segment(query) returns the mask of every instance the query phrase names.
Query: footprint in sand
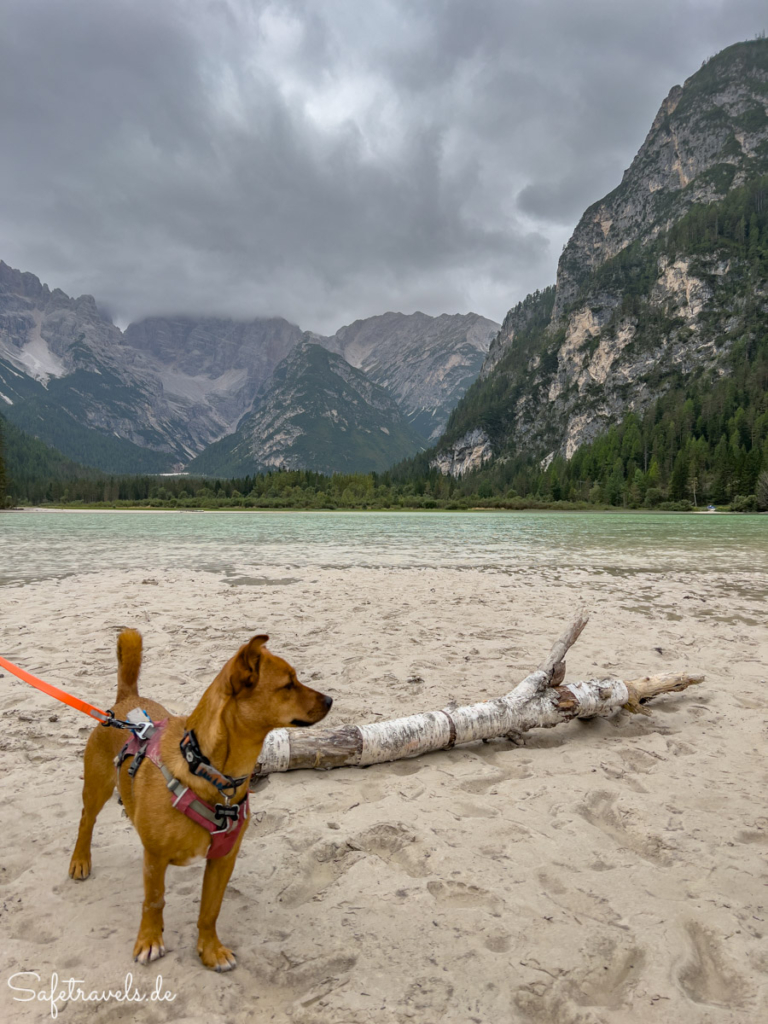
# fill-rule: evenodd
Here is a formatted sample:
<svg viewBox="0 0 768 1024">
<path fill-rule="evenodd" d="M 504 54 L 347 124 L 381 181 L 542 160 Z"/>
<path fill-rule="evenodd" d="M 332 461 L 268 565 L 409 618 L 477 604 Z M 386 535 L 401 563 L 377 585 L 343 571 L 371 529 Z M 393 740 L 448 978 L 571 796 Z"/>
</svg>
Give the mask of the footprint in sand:
<svg viewBox="0 0 768 1024">
<path fill-rule="evenodd" d="M 37 944 L 45 945 L 55 942 L 61 938 L 61 932 L 53 927 L 47 919 L 36 916 L 24 916 L 15 919 L 9 931 L 11 936 L 16 939 Z"/>
<path fill-rule="evenodd" d="M 465 818 L 493 818 L 498 816 L 500 812 L 497 808 L 484 805 L 478 802 L 471 803 L 467 801 L 453 801 L 451 811 L 455 812 L 453 816 L 458 820 Z"/>
<path fill-rule="evenodd" d="M 288 821 L 290 816 L 287 812 L 275 811 L 261 812 L 252 810 L 251 814 L 254 819 L 258 813 L 263 813 L 261 820 L 256 819 L 251 825 L 249 829 L 249 833 L 257 832 L 259 838 L 263 838 L 276 832 L 284 826 Z"/>
<path fill-rule="evenodd" d="M 306 1000 L 306 989 L 332 979 L 337 981 L 352 969 L 357 962 L 358 956 L 342 951 L 321 956 L 307 956 L 303 958 L 282 949 L 279 954 L 264 950 L 264 960 L 267 967 L 267 979 L 272 984 L 287 988 L 292 991 L 305 989 L 305 994 L 297 1001 L 301 1003 Z"/>
<path fill-rule="evenodd" d="M 182 896 L 188 896 L 196 894 L 200 887 L 192 884 L 186 884 L 175 888 L 175 894 Z"/>
<path fill-rule="evenodd" d="M 602 1021 L 589 1010 L 575 1010 L 564 995 L 553 994 L 550 990 L 553 983 L 541 981 L 519 987 L 513 993 L 513 1004 L 520 1020 L 537 1024 L 602 1024 Z"/>
<path fill-rule="evenodd" d="M 499 953 L 507 952 L 510 948 L 512 940 L 510 935 L 501 931 L 495 931 L 486 935 L 483 939 L 483 944 L 485 948 L 492 952 Z"/>
<path fill-rule="evenodd" d="M 577 808 L 577 812 L 592 825 L 614 840 L 618 845 L 632 851 L 641 857 L 655 864 L 670 864 L 672 859 L 669 848 L 660 837 L 643 833 L 632 829 L 633 811 L 615 807 L 617 796 L 607 791 L 593 791 L 588 793 L 585 802 Z"/>
<path fill-rule="evenodd" d="M 0 868 L 0 886 L 8 885 L 16 880 L 33 866 L 28 856 L 24 856 L 16 859 L 8 859 Z"/>
<path fill-rule="evenodd" d="M 359 789 L 359 794 L 357 798 L 362 802 L 367 804 L 377 802 L 385 798 L 390 793 L 386 784 L 375 782 L 365 782 Z"/>
<path fill-rule="evenodd" d="M 288 907 L 299 906 L 316 897 L 366 855 L 361 852 L 354 850 L 344 841 L 321 841 L 314 844 L 300 857 L 298 864 L 293 858 L 286 867 L 293 879 L 278 893 L 278 901 Z"/>
<path fill-rule="evenodd" d="M 446 979 L 437 977 L 426 977 L 417 979 L 410 985 L 405 995 L 405 1003 L 410 1012 L 408 1016 L 413 1016 L 414 1010 L 423 1019 L 438 1020 L 448 1009 L 453 993 L 453 987 Z M 422 1014 L 427 1014 L 429 1018 L 424 1018 Z"/>
<path fill-rule="evenodd" d="M 768 831 L 742 831 L 737 834 L 736 839 L 739 844 L 757 844 L 768 845 Z"/>
<path fill-rule="evenodd" d="M 288 906 L 297 906 L 319 897 L 322 892 L 350 869 L 354 864 L 368 856 L 376 856 L 394 869 L 402 871 L 410 877 L 420 877 L 427 873 L 427 861 L 423 854 L 412 845 L 416 843 L 417 835 L 402 822 L 384 822 L 344 839 L 318 841 L 301 853 L 298 868 L 294 865 L 291 871 L 293 879 L 279 894 L 279 901 Z"/>
<path fill-rule="evenodd" d="M 689 922 L 685 927 L 691 946 L 689 959 L 678 972 L 678 980 L 685 993 L 693 1002 L 730 1008 L 743 1006 L 751 1000 L 752 993 L 747 981 L 731 966 L 718 941 L 711 932 L 695 922 Z"/>
<path fill-rule="evenodd" d="M 427 873 L 428 862 L 422 853 L 414 847 L 418 837 L 406 824 L 399 822 L 385 823 L 377 825 L 349 839 L 346 843 L 350 849 L 377 856 L 387 864 L 404 872 L 411 877 L 421 877 Z"/>
<path fill-rule="evenodd" d="M 481 908 L 496 912 L 500 911 L 501 907 L 500 900 L 490 892 L 477 886 L 457 881 L 445 881 L 432 880 L 427 885 L 427 889 L 437 902 L 446 904 L 452 907 Z"/>
<path fill-rule="evenodd" d="M 494 786 L 506 781 L 506 776 L 501 773 L 494 773 L 496 774 L 475 777 L 466 779 L 459 782 L 457 788 L 471 794 L 481 794 L 485 793 Z"/>
<path fill-rule="evenodd" d="M 569 976 L 566 988 L 572 1000 L 579 1005 L 601 1007 L 617 1010 L 626 1005 L 627 1001 L 640 978 L 646 957 L 643 949 L 633 944 L 621 945 L 611 939 L 599 943 L 589 957 L 586 967 L 574 970 Z"/>
<path fill-rule="evenodd" d="M 688 744 L 682 741 L 672 740 L 667 740 L 666 745 L 669 753 L 676 757 L 683 756 L 689 756 L 695 753 L 694 748 Z"/>
<path fill-rule="evenodd" d="M 569 891 L 567 887 L 557 878 L 543 870 L 537 873 L 537 880 L 549 894 L 556 895 L 563 895 Z"/>
<path fill-rule="evenodd" d="M 660 758 L 654 756 L 641 749 L 634 748 L 621 751 L 620 756 L 629 771 L 638 773 L 647 774 L 660 767 Z"/>
<path fill-rule="evenodd" d="M 607 898 L 572 883 L 567 884 L 559 878 L 544 871 L 539 871 L 537 875 L 538 881 L 542 887 L 542 894 L 563 911 L 577 919 L 588 918 L 601 924 L 606 924 L 627 931 L 628 926 Z"/>
</svg>

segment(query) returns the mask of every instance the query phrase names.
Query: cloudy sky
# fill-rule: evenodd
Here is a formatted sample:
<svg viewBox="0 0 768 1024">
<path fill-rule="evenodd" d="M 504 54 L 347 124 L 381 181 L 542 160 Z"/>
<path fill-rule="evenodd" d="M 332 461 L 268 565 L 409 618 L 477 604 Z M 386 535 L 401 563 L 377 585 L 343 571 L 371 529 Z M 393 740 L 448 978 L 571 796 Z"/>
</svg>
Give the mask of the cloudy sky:
<svg viewBox="0 0 768 1024">
<path fill-rule="evenodd" d="M 2 0 L 0 7 L 0 259 L 72 294 L 91 292 L 121 325 L 152 313 L 213 313 L 233 316 L 282 315 L 306 328 L 330 333 L 346 322 L 385 311 L 478 312 L 498 320 L 528 291 L 552 283 L 560 250 L 585 207 L 615 186 L 645 136 L 663 97 L 716 51 L 768 28 L 766 0 L 191 0 Z"/>
</svg>

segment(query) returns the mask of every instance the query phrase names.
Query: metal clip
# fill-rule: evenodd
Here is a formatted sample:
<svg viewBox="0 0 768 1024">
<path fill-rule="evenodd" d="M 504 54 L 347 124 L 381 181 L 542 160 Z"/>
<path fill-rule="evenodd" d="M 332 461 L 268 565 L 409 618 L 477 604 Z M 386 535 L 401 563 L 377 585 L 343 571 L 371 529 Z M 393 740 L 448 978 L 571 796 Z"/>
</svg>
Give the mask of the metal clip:
<svg viewBox="0 0 768 1024">
<path fill-rule="evenodd" d="M 146 711 L 141 709 L 132 709 L 125 718 L 134 734 L 138 739 L 142 741 L 149 738 L 155 730 L 154 724 Z"/>
</svg>

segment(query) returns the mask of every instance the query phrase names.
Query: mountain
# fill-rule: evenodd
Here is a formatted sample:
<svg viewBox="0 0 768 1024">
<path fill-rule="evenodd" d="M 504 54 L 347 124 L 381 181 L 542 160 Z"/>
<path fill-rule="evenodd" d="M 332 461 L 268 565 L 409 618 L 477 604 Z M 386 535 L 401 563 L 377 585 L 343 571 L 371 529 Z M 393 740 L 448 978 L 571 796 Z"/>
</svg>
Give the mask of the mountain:
<svg viewBox="0 0 768 1024">
<path fill-rule="evenodd" d="M 160 382 L 167 400 L 181 411 L 186 421 L 196 423 L 199 442 L 194 451 L 233 431 L 244 414 L 251 408 L 255 395 L 277 366 L 304 335 L 299 327 L 281 318 L 256 319 L 248 321 L 236 321 L 224 318 L 153 317 L 128 325 L 123 337 L 124 353 L 137 366 Z"/>
<path fill-rule="evenodd" d="M 99 312 L 92 296 L 73 299 L 58 289 L 51 290 L 33 275 L 13 270 L 0 260 L 0 398 L 6 418 L 20 428 L 54 446 L 70 458 L 98 467 L 123 471 L 161 471 L 185 456 L 183 423 L 175 422 L 157 381 L 126 366 L 120 354 L 121 332 Z"/>
<path fill-rule="evenodd" d="M 389 392 L 371 381 L 366 374 L 350 365 L 344 358 L 314 342 L 310 335 L 280 363 L 254 402 L 253 411 L 242 420 L 235 433 L 213 444 L 189 464 L 189 472 L 223 476 L 244 475 L 276 468 L 294 469 L 301 468 L 325 473 L 380 471 L 417 451 L 423 440 L 408 422 Z"/>
<path fill-rule="evenodd" d="M 385 314 L 357 321 L 340 329 L 334 336 L 321 340 L 324 346 L 340 354 L 353 366 L 360 369 L 374 382 L 388 389 L 415 430 L 427 441 L 433 441 L 441 435 L 452 410 L 478 375 L 490 345 L 501 325 L 473 313 L 432 317 L 420 312 L 408 315 L 390 312 Z"/>
<path fill-rule="evenodd" d="M 328 339 L 307 332 L 279 317 L 240 321 L 211 317 L 152 317 L 130 324 L 124 333 L 100 312 L 92 296 L 72 298 L 59 289 L 51 290 L 32 274 L 15 270 L 0 261 L 0 403 L 9 421 L 80 463 L 116 473 L 153 473 L 183 469 L 214 442 L 233 433 L 277 367 L 303 338 L 319 343 L 356 366 L 374 384 L 387 389 L 412 429 L 405 429 L 395 415 L 391 423 L 402 443 L 384 442 L 370 451 L 371 464 L 381 465 L 380 453 L 392 449 L 398 459 L 441 431 L 452 408 L 476 376 L 498 325 L 474 314 L 434 317 L 393 313 L 355 322 Z M 369 446 L 371 430 L 378 430 L 379 412 L 369 425 L 352 415 L 347 430 L 359 421 L 361 452 Z M 307 365 L 319 369 L 318 389 L 327 383 L 327 366 L 316 360 Z M 343 470 L 352 456 L 348 443 L 337 466 L 326 459 L 325 465 Z M 270 465 L 280 458 L 274 441 L 270 450 Z M 305 414 L 295 410 L 307 432 L 312 430 Z M 290 443 L 285 456 L 293 461 L 297 454 Z M 373 408 L 385 406 L 379 393 Z"/>
<path fill-rule="evenodd" d="M 100 313 L 91 295 L 73 299 L 57 288 L 52 291 L 32 274 L 16 271 L 0 261 L 0 395 L 7 418 L 73 459 L 114 472 L 157 472 L 183 466 L 212 441 L 232 431 L 275 366 L 302 337 L 301 329 L 279 318 L 242 323 L 217 319 L 152 318 L 129 326 L 124 334 Z"/>
<path fill-rule="evenodd" d="M 585 212 L 560 258 L 556 286 L 533 294 L 509 311 L 478 378 L 454 411 L 431 463 L 445 473 L 460 474 L 494 457 L 534 456 L 546 466 L 554 457 L 569 457 L 631 412 L 641 414 L 669 391 L 715 383 L 732 374 L 744 351 L 752 352 L 762 333 L 768 295 L 764 260 L 768 236 L 768 40 L 758 39 L 724 49 L 665 99 L 647 137 L 618 187 Z"/>
<path fill-rule="evenodd" d="M 15 492 L 24 494 L 26 482 L 30 480 L 38 481 L 43 478 L 49 480 L 65 480 L 77 477 L 100 477 L 99 471 L 85 467 L 67 458 L 59 451 L 22 431 L 0 413 L 0 442 L 2 459 L 6 475 L 7 484 L 13 483 Z"/>
</svg>

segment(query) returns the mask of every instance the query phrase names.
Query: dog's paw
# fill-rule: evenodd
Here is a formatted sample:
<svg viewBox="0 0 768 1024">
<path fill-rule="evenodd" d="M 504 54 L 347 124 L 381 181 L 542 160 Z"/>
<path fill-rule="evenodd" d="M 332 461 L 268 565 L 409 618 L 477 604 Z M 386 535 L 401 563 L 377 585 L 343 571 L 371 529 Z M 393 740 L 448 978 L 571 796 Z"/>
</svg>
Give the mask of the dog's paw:
<svg viewBox="0 0 768 1024">
<path fill-rule="evenodd" d="M 209 968 L 218 972 L 224 972 L 232 970 L 236 967 L 237 963 L 236 957 L 232 950 L 225 947 L 220 943 L 208 943 L 210 944 L 198 946 L 198 953 L 204 965 Z"/>
<path fill-rule="evenodd" d="M 134 961 L 139 963 L 145 965 L 164 956 L 166 951 L 161 939 L 149 940 L 140 936 L 137 940 L 133 952 Z"/>
<path fill-rule="evenodd" d="M 91 870 L 91 862 L 90 858 L 84 858 L 73 855 L 69 867 L 69 877 L 75 880 L 84 880 L 89 877 Z"/>
</svg>

